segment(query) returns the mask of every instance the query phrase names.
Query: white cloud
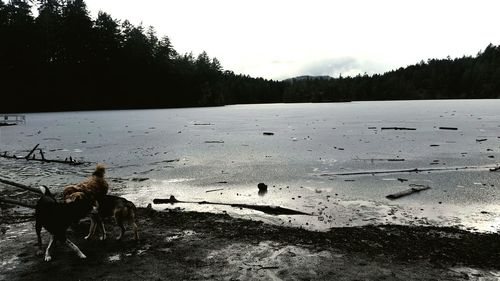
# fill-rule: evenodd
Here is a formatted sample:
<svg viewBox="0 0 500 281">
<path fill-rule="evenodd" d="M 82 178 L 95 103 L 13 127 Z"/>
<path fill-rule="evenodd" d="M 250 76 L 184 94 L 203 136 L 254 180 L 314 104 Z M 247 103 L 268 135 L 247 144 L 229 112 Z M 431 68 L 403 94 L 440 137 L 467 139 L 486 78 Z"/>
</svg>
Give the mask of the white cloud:
<svg viewBox="0 0 500 281">
<path fill-rule="evenodd" d="M 385 71 L 417 62 L 422 59 L 452 57 L 475 54 L 489 43 L 500 44 L 500 36 L 497 31 L 500 21 L 497 13 L 500 9 L 500 2 L 493 0 L 462 1 L 440 0 L 403 1 L 399 0 L 354 0 L 346 1 L 324 0 L 255 0 L 251 1 L 235 0 L 177 0 L 145 0 L 139 1 L 117 0 L 86 0 L 94 16 L 100 8 L 119 19 L 128 19 L 136 24 L 154 25 L 161 35 L 168 35 L 180 53 L 191 51 L 198 53 L 205 50 L 212 56 L 217 56 L 225 68 L 236 72 L 276 79 L 297 75 L 299 71 L 308 69 L 311 64 L 327 65 L 330 58 L 352 58 L 357 61 L 360 72 Z"/>
</svg>

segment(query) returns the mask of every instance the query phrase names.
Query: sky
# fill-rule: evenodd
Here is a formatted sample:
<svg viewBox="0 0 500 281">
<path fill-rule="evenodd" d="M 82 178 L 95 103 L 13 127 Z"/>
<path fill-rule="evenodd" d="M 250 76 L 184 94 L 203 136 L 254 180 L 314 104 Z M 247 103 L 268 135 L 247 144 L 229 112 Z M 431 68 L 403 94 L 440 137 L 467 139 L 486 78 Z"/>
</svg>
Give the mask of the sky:
<svg viewBox="0 0 500 281">
<path fill-rule="evenodd" d="M 210 57 L 218 57 L 224 69 L 256 77 L 279 80 L 302 75 L 329 75 L 333 77 L 381 73 L 416 63 L 431 58 L 461 57 L 465 55 L 475 55 L 490 43 L 500 45 L 500 15 L 500 1 L 496 0 L 412 0 L 244 0 L 143 0 L 139 1 L 123 0 L 85 0 L 94 19 L 99 10 L 109 13 L 116 19 L 123 20 L 127 19 L 136 25 L 154 26 L 159 36 L 168 36 L 176 50 L 181 54 L 191 52 L 196 55 L 205 50 Z"/>
</svg>

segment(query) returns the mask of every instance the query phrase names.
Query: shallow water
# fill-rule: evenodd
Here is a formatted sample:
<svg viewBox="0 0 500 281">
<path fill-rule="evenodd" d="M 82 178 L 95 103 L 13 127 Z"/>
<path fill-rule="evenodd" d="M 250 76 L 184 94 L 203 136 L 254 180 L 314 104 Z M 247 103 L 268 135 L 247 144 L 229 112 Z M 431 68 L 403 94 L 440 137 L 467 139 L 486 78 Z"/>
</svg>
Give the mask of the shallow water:
<svg viewBox="0 0 500 281">
<path fill-rule="evenodd" d="M 24 156 L 38 142 L 48 158 L 74 158 L 85 161 L 106 163 L 112 183 L 112 192 L 124 195 L 143 207 L 156 198 L 166 198 L 173 194 L 180 200 L 277 205 L 308 212 L 314 216 L 268 216 L 256 211 L 217 206 L 191 204 L 154 206 L 158 208 L 173 207 L 216 212 L 226 211 L 234 215 L 249 216 L 270 222 L 319 229 L 337 226 L 390 223 L 452 225 L 483 231 L 496 231 L 500 226 L 500 211 L 499 172 L 489 172 L 489 168 L 497 166 L 500 152 L 500 100 L 441 100 L 437 101 L 404 101 L 303 104 L 239 105 L 221 107 L 153 110 L 104 111 L 27 114 L 27 124 L 0 128 L 0 151 Z M 81 180 L 93 169 L 93 165 L 76 167 L 58 164 L 47 164 L 1 159 L 2 176 L 30 184 L 48 184 L 60 188 L 65 184 Z M 386 199 L 386 195 L 410 188 L 410 184 L 429 185 L 431 189 L 393 201 Z M 260 181 L 269 185 L 268 194 L 259 195 L 257 185 Z M 396 172 L 414 168 L 430 170 L 418 173 Z M 416 130 L 383 130 L 382 127 L 408 127 Z M 458 130 L 443 130 L 438 127 L 454 127 Z M 351 173 L 362 173 L 358 175 L 338 175 Z M 271 131 L 273 136 L 263 135 Z"/>
</svg>

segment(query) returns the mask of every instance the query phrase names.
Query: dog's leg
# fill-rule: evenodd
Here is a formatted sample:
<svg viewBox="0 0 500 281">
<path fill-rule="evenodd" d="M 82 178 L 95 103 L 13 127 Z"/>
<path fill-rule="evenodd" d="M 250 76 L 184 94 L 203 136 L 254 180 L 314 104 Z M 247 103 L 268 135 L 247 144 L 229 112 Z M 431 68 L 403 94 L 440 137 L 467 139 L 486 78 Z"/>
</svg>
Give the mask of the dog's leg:
<svg viewBox="0 0 500 281">
<path fill-rule="evenodd" d="M 102 232 L 101 240 L 105 240 L 106 238 L 106 232 L 102 218 L 100 220 L 100 224 Z"/>
<path fill-rule="evenodd" d="M 137 242 L 139 239 L 138 233 L 138 229 L 137 225 L 135 221 L 135 213 L 136 212 L 132 211 L 129 220 L 129 224 L 131 224 L 133 228 L 134 233 L 134 237 Z"/>
<path fill-rule="evenodd" d="M 66 239 L 65 243 L 73 250 L 74 250 L 81 259 L 85 259 L 86 257 L 80 250 L 77 246 L 68 239 Z"/>
<path fill-rule="evenodd" d="M 135 222 L 134 220 L 132 223 L 134 233 L 134 237 L 137 242 L 139 239 L 138 232 L 138 228 L 136 223 Z"/>
<path fill-rule="evenodd" d="M 45 254 L 45 261 L 48 262 L 51 260 L 50 251 L 50 250 L 52 246 L 54 241 L 54 237 L 51 235 L 50 241 L 46 249 Z"/>
<path fill-rule="evenodd" d="M 91 217 L 91 222 L 88 235 L 83 239 L 89 239 L 94 235 L 96 227 L 96 224 L 94 220 L 94 216 L 92 214 Z"/>
<path fill-rule="evenodd" d="M 120 228 L 120 235 L 115 239 L 120 240 L 124 237 L 123 236 L 125 231 L 125 227 L 124 227 L 122 218 L 120 217 L 115 216 L 115 220 L 117 224 Z"/>
<path fill-rule="evenodd" d="M 37 255 L 42 255 L 43 253 L 42 243 L 41 236 L 41 229 L 42 227 L 39 221 L 37 219 L 35 225 L 35 226 L 37 237 L 37 244 L 39 249 L 37 253 Z"/>
</svg>

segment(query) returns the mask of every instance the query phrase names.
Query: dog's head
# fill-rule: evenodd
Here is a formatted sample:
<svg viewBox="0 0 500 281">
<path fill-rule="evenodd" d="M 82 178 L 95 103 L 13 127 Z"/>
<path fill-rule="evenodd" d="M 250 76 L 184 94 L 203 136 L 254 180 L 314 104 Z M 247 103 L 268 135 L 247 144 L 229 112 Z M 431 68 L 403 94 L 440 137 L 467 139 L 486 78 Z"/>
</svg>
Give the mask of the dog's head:
<svg viewBox="0 0 500 281">
<path fill-rule="evenodd" d="M 98 201 L 95 200 L 94 195 L 93 197 L 90 193 L 82 192 L 75 192 L 65 197 L 65 203 L 82 204 L 87 206 L 91 206 L 92 210 L 92 213 L 96 213 L 97 215 L 98 209 Z"/>
<path fill-rule="evenodd" d="M 92 175 L 98 177 L 102 177 L 100 178 L 104 177 L 105 171 L 105 165 L 103 164 L 97 164 L 96 168 L 95 169 L 95 170 Z"/>
</svg>

